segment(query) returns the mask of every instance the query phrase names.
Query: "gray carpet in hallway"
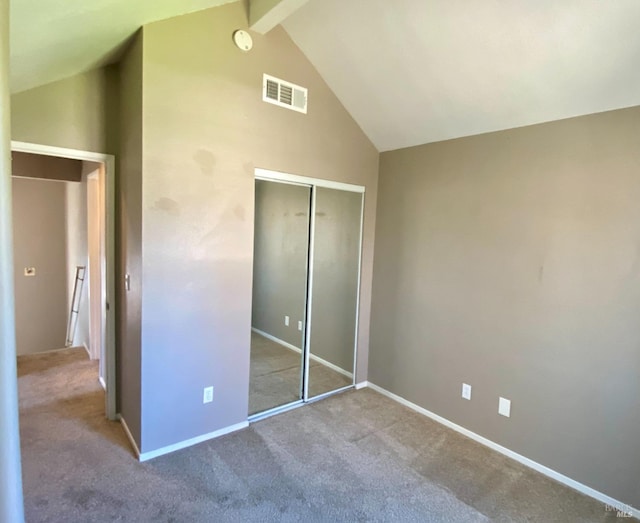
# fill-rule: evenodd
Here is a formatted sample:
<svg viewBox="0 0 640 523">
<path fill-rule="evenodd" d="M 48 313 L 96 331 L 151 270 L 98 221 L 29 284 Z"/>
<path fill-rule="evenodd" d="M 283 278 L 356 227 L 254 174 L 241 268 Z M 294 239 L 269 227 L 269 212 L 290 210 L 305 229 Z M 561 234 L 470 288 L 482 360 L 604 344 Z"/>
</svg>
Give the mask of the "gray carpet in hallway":
<svg viewBox="0 0 640 523">
<path fill-rule="evenodd" d="M 88 360 L 85 351 L 74 349 L 55 353 L 19 358 L 20 405 L 26 515 L 28 522 L 278 522 L 370 521 L 391 522 L 458 522 L 493 521 L 576 522 L 617 521 L 614 513 L 606 513 L 603 505 L 483 447 L 369 390 L 345 393 L 256 423 L 247 429 L 143 464 L 137 462 L 119 425 L 103 419 L 104 397 L 97 380 L 97 364 Z"/>
</svg>

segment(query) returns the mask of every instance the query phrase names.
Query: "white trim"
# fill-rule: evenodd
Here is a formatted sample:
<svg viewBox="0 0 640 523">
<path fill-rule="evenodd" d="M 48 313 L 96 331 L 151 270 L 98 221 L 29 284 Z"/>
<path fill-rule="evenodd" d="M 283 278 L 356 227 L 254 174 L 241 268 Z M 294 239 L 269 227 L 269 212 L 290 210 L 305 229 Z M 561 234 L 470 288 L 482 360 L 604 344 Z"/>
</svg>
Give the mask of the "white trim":
<svg viewBox="0 0 640 523">
<path fill-rule="evenodd" d="M 124 418 L 120 415 L 118 415 L 119 420 L 122 427 L 135 453 L 137 458 L 139 459 L 141 454 L 137 444 Z"/>
<path fill-rule="evenodd" d="M 310 359 L 311 345 L 311 334 L 313 323 L 312 309 L 313 297 L 315 237 L 316 225 L 316 201 L 317 190 L 316 186 L 311 186 L 310 209 L 309 232 L 308 240 L 307 261 L 306 309 L 305 314 L 304 348 L 303 383 L 302 399 L 306 402 L 309 402 Z"/>
<path fill-rule="evenodd" d="M 248 417 L 248 422 L 251 423 L 257 422 L 272 416 L 279 414 L 301 407 L 306 404 L 300 399 L 290 403 L 283 405 L 278 406 L 253 414 Z"/>
<path fill-rule="evenodd" d="M 360 203 L 361 207 L 359 238 L 358 263 L 357 285 L 356 304 L 355 327 L 354 337 L 353 376 L 353 384 L 355 385 L 358 363 L 359 332 L 360 326 L 360 297 L 362 284 L 361 280 L 362 276 L 363 241 L 365 208 L 365 196 L 363 192 Z"/>
<path fill-rule="evenodd" d="M 365 187 L 357 185 L 329 180 L 314 178 L 275 171 L 259 168 L 255 168 L 255 178 L 270 181 L 279 181 L 299 184 L 308 186 L 311 185 L 319 187 L 342 190 L 352 192 L 365 193 Z"/>
<path fill-rule="evenodd" d="M 142 462 L 164 455 L 216 438 L 249 427 L 249 422 L 245 421 L 216 431 L 193 438 L 149 452 L 140 453 L 138 457 L 139 461 Z"/>
<path fill-rule="evenodd" d="M 310 354 L 310 359 L 319 363 L 349 378 L 353 379 L 353 374 L 338 366 L 313 354 Z M 353 387 L 353 383 L 349 386 Z"/>
<path fill-rule="evenodd" d="M 369 382 L 367 381 L 362 381 L 364 382 L 356 383 L 355 388 L 356 390 L 360 390 L 369 386 Z"/>
<path fill-rule="evenodd" d="M 11 150 L 17 152 L 30 153 L 48 156 L 61 157 L 78 160 L 84 160 L 98 162 L 105 162 L 110 155 L 85 151 L 31 143 L 11 140 Z"/>
<path fill-rule="evenodd" d="M 265 332 L 252 326 L 252 331 L 280 345 L 297 353 L 302 353 L 301 349 L 291 344 Z M 315 361 L 347 377 L 352 378 L 353 374 L 330 362 L 310 353 L 310 359 Z"/>
<path fill-rule="evenodd" d="M 115 297 L 115 159 L 113 155 L 17 141 L 11 141 L 11 150 L 13 151 L 102 163 L 105 170 L 105 182 L 104 186 L 105 194 L 105 262 L 105 281 L 103 281 L 105 301 L 102 305 L 102 317 L 104 321 L 105 335 L 105 357 L 104 365 L 107 387 L 105 397 L 105 409 L 107 418 L 114 421 L 117 417 L 116 406 L 115 317 L 116 308 Z"/>
<path fill-rule="evenodd" d="M 91 357 L 91 353 L 89 349 L 89 348 L 85 342 L 83 342 L 82 347 L 84 348 L 88 355 L 90 360 L 92 359 Z"/>
<path fill-rule="evenodd" d="M 345 392 L 349 390 L 353 390 L 353 384 L 325 392 L 312 397 L 306 403 L 314 403 L 337 394 Z"/>
<path fill-rule="evenodd" d="M 12 174 L 11 177 L 15 179 L 27 180 L 42 181 L 46 182 L 69 183 L 82 183 L 77 181 L 71 180 L 53 179 L 47 178 L 43 178 L 32 176 L 26 176 L 16 175 Z"/>
<path fill-rule="evenodd" d="M 103 377 L 101 376 L 99 376 L 98 380 L 102 387 L 105 391 L 105 393 L 107 389 L 106 382 L 105 382 Z"/>
<path fill-rule="evenodd" d="M 532 460 L 498 444 L 430 411 L 370 382 L 365 382 L 369 388 L 419 413 L 424 415 L 441 424 L 479 443 L 553 479 L 607 505 L 614 507 L 622 512 L 631 513 L 635 518 L 640 518 L 640 510 L 632 507 L 543 465 Z"/>
<path fill-rule="evenodd" d="M 265 332 L 252 326 L 251 330 L 256 333 L 286 348 L 301 354 L 301 349 L 287 342 Z"/>
</svg>

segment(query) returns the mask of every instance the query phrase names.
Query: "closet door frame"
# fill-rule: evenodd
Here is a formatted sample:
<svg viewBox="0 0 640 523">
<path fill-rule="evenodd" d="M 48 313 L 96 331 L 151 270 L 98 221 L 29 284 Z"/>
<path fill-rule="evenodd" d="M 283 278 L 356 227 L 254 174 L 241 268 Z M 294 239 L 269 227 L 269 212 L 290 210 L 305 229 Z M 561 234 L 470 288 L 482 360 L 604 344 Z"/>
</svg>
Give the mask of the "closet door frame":
<svg viewBox="0 0 640 523">
<path fill-rule="evenodd" d="M 359 325 L 361 282 L 364 215 L 364 202 L 365 187 L 358 185 L 273 171 L 260 168 L 255 168 L 255 179 L 259 180 L 281 182 L 302 185 L 311 187 L 311 197 L 309 247 L 307 275 L 307 305 L 304 329 L 304 371 L 302 404 L 313 402 L 355 387 L 356 379 Z M 333 189 L 357 193 L 361 194 L 360 224 L 356 308 L 354 331 L 353 379 L 350 385 L 309 398 L 309 377 L 311 330 L 313 318 L 312 313 L 313 271 L 315 239 L 315 217 L 317 188 Z M 274 409 L 277 414 L 284 409 Z M 295 404 L 290 407 L 294 408 L 301 405 Z M 269 410 L 263 414 L 270 414 Z"/>
</svg>

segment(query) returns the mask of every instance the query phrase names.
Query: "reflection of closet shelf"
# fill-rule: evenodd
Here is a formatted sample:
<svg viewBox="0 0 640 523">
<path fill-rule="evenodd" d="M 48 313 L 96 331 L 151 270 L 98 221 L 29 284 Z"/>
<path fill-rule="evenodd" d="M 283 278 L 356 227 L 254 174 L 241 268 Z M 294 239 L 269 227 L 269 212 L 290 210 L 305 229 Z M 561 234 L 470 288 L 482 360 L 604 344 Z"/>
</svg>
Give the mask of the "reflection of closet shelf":
<svg viewBox="0 0 640 523">
<path fill-rule="evenodd" d="M 286 348 L 296 352 L 300 354 L 302 352 L 301 349 L 287 342 L 265 332 L 256 328 L 252 327 L 252 331 Z M 319 363 L 349 378 L 353 378 L 353 374 L 317 356 L 310 354 L 310 359 Z"/>
</svg>

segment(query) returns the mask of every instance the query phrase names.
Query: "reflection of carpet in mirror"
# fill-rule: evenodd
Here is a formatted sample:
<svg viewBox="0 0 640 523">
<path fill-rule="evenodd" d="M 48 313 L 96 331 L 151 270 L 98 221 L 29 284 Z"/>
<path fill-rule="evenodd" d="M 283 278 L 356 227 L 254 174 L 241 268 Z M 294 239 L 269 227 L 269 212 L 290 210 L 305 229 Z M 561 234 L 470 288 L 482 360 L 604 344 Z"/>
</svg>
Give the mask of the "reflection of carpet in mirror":
<svg viewBox="0 0 640 523">
<path fill-rule="evenodd" d="M 301 381 L 301 354 L 285 347 L 252 331 L 251 340 L 251 362 L 249 406 L 249 416 L 254 414 L 295 401 L 300 399 Z M 341 388 L 351 384 L 351 379 L 317 362 L 312 360 L 310 368 L 309 389 L 310 397 Z"/>
</svg>

